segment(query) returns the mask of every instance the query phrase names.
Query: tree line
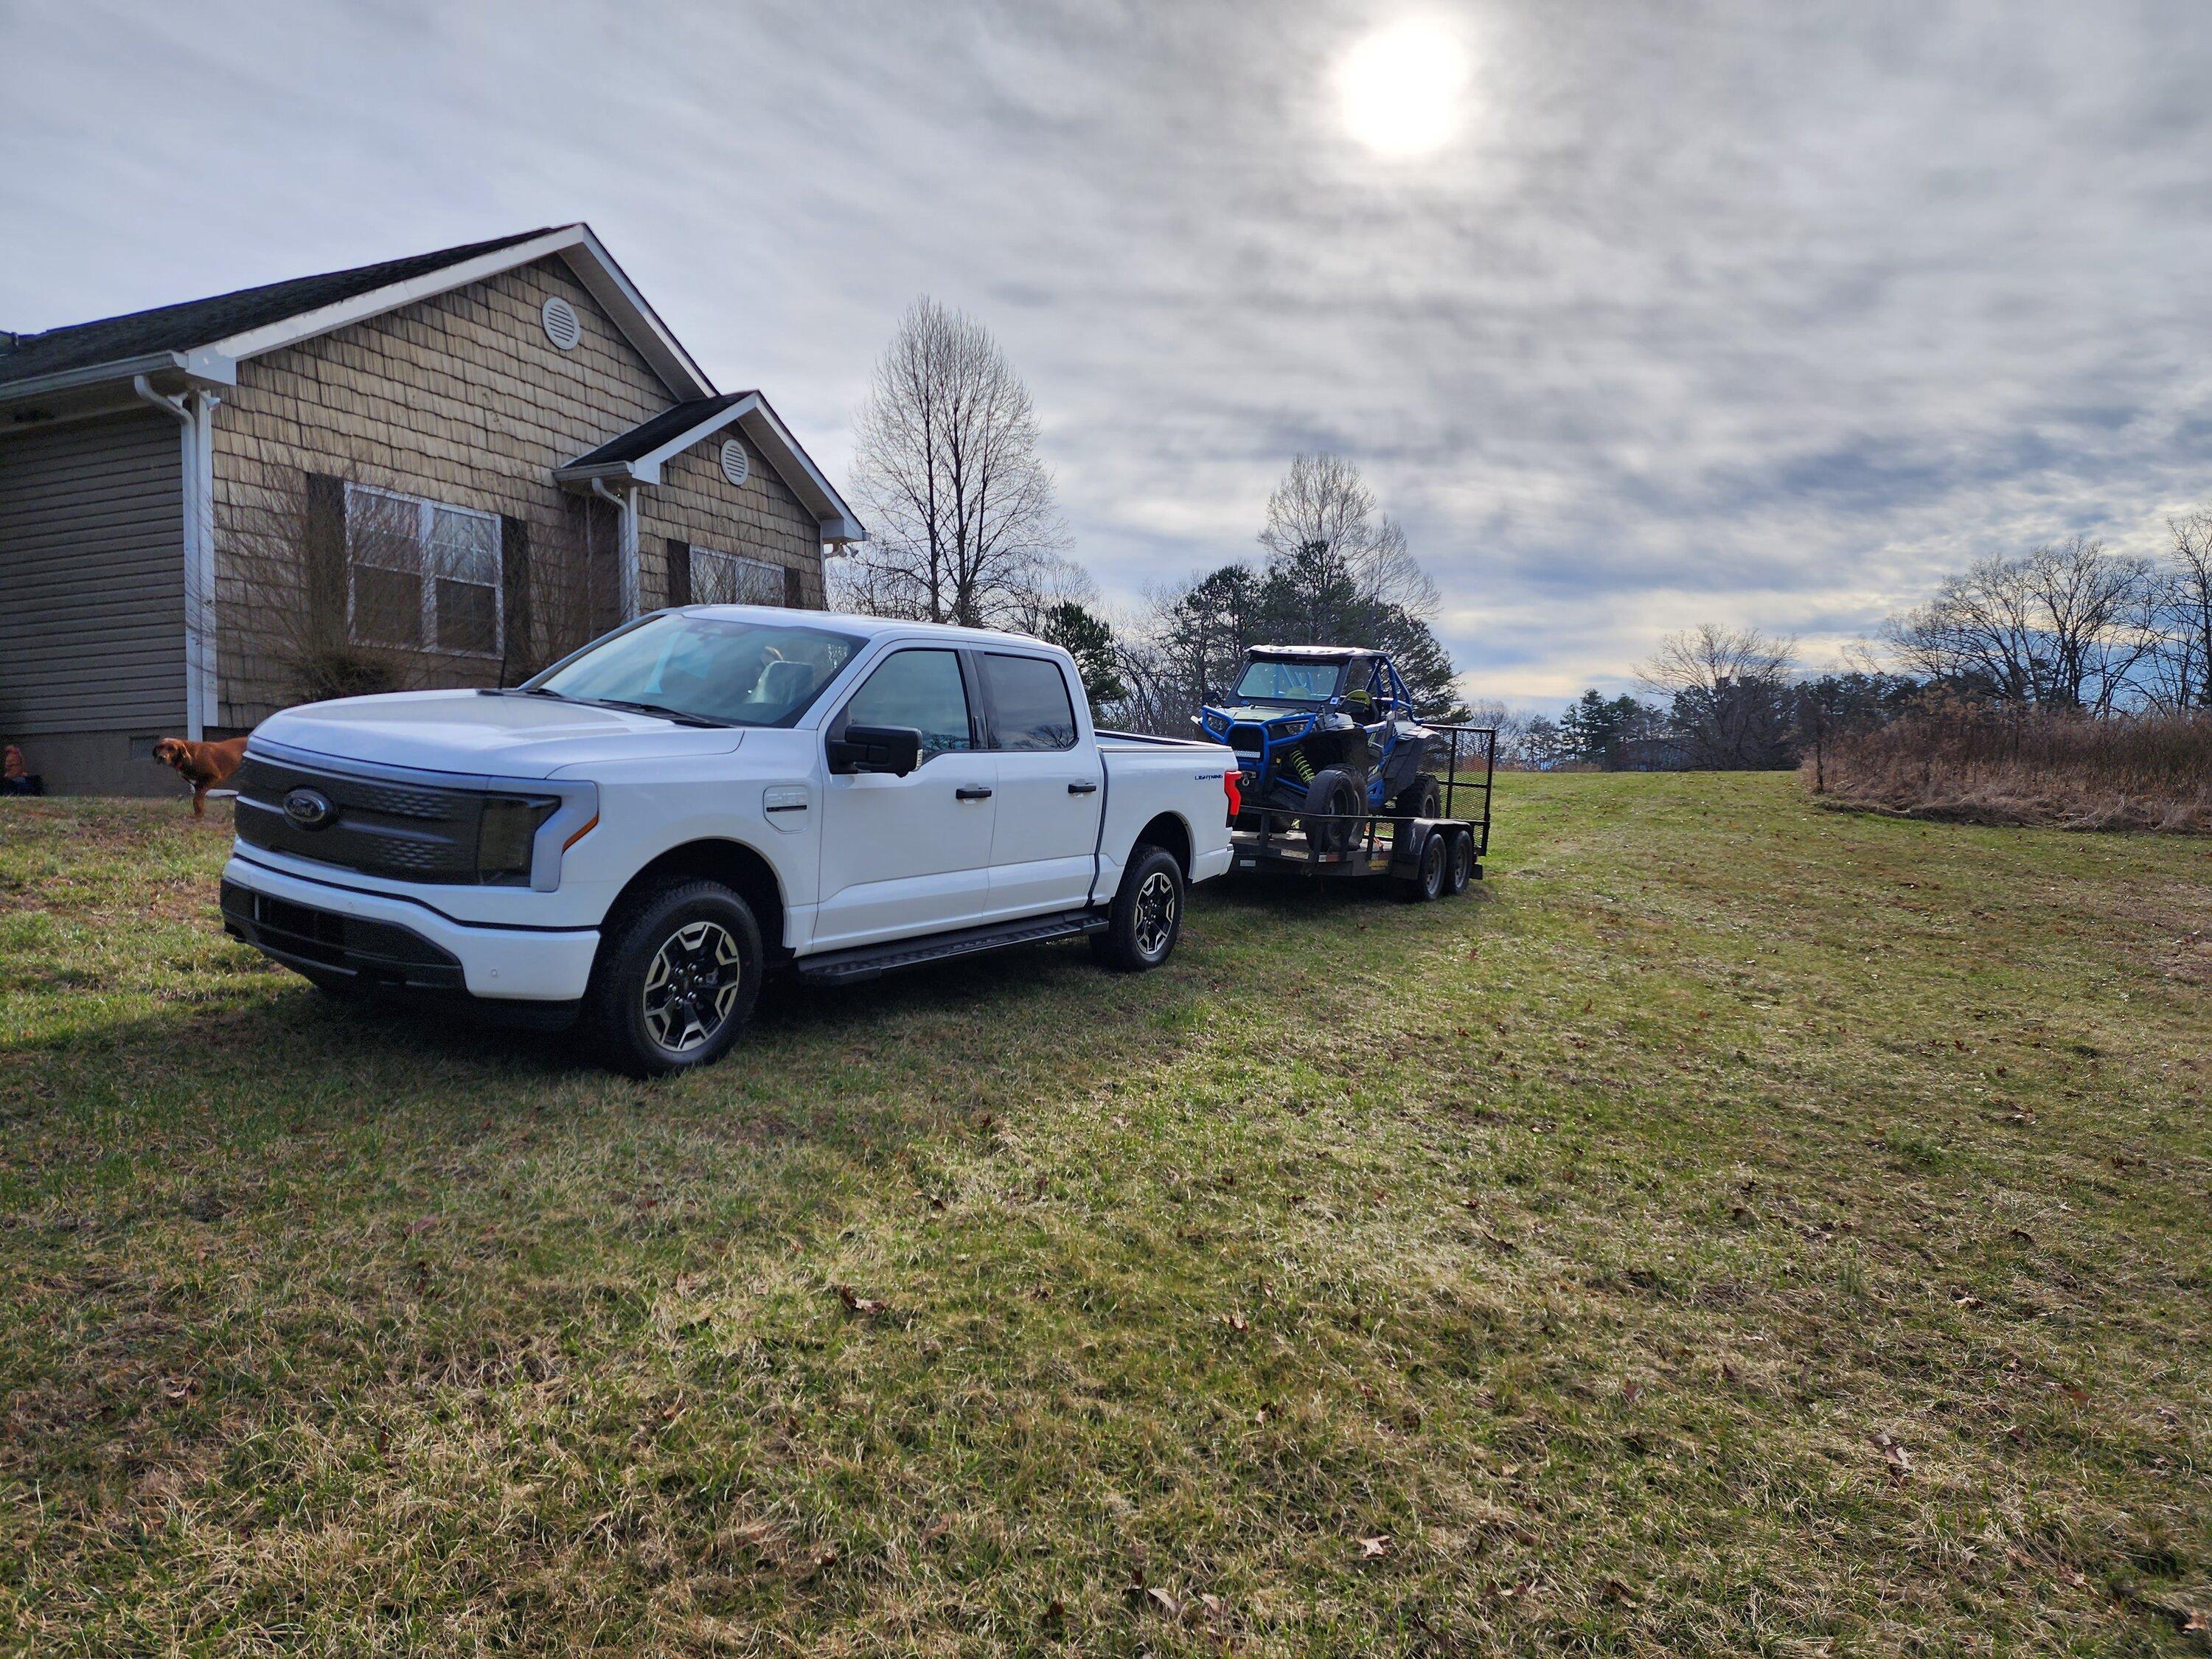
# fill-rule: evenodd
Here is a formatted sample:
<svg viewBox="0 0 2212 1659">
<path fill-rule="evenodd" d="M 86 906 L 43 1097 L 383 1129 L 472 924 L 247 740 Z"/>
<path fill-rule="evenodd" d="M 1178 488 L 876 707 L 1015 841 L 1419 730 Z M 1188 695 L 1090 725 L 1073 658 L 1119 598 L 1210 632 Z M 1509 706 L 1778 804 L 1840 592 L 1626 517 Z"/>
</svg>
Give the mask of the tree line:
<svg viewBox="0 0 2212 1659">
<path fill-rule="evenodd" d="M 1903 716 L 1962 709 L 1983 717 L 2008 710 L 2098 719 L 2191 715 L 2212 709 L 2212 508 L 2169 520 L 2169 544 L 2160 557 L 2117 555 L 2100 541 L 2079 537 L 2011 557 L 1990 556 L 1942 580 L 1927 604 L 1893 615 L 1847 665 L 1813 673 L 1801 669 L 1795 642 L 1756 630 L 1707 625 L 1670 635 L 1636 673 L 1643 696 L 1586 690 L 1556 720 L 1492 709 L 1513 760 L 1540 769 L 1575 764 L 1608 769 L 1790 768 L 1831 735 L 1884 726 Z"/>
</svg>

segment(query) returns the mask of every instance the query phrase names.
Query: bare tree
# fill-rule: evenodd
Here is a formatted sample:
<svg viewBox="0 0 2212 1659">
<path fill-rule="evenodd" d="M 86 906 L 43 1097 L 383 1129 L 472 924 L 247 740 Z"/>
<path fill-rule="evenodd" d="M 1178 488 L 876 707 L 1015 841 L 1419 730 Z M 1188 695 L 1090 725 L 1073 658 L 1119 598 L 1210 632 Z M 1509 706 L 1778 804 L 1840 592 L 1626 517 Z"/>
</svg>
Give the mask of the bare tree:
<svg viewBox="0 0 2212 1659">
<path fill-rule="evenodd" d="M 1436 587 L 1410 553 L 1402 527 L 1377 511 L 1376 501 L 1355 464 L 1340 456 L 1299 453 L 1268 501 L 1267 520 L 1257 538 L 1269 554 L 1269 571 L 1285 596 L 1307 614 L 1297 619 L 1315 642 L 1327 641 L 1354 619 L 1391 608 L 1426 621 L 1439 605 Z"/>
<path fill-rule="evenodd" d="M 856 425 L 853 491 L 874 533 L 838 569 L 837 603 L 865 612 L 974 626 L 1006 622 L 1033 600 L 1041 574 L 1066 543 L 1048 470 L 1037 453 L 1037 424 L 1030 392 L 981 324 L 925 296 L 910 306 L 878 365 Z"/>
<path fill-rule="evenodd" d="M 2112 555 L 2100 542 L 2077 537 L 2064 544 L 2039 547 L 2018 559 L 1987 558 L 1943 580 L 1928 605 L 1891 619 L 1886 629 L 1893 651 L 1911 671 L 2004 702 L 2108 712 L 2130 690 L 2132 677 L 2157 642 L 2149 603 L 2154 573 L 2148 561 Z"/>
<path fill-rule="evenodd" d="M 1790 686 L 1796 669 L 1796 642 L 1749 629 L 1732 629 L 1709 623 L 1666 636 L 1655 655 L 1638 670 L 1638 679 L 1648 689 L 1669 696 L 1673 732 L 1690 765 L 1741 769 L 1777 766 L 1790 763 L 1795 706 Z"/>
<path fill-rule="evenodd" d="M 2155 639 L 2146 678 L 2148 699 L 2162 711 L 2174 713 L 2212 709 L 2212 509 L 2201 509 L 2181 520 L 2169 520 L 2172 550 L 2156 579 L 2153 599 Z"/>
</svg>

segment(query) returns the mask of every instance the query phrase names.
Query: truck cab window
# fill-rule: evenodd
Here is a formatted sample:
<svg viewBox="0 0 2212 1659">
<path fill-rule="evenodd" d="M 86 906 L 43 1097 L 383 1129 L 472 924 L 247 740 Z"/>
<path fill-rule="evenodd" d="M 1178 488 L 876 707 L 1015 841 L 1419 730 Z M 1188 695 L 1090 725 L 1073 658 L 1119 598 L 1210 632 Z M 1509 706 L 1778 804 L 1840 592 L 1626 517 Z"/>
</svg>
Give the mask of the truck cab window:
<svg viewBox="0 0 2212 1659">
<path fill-rule="evenodd" d="M 1059 665 L 1049 659 L 993 653 L 982 657 L 982 680 L 988 707 L 993 746 L 1004 750 L 1056 751 L 1073 748 L 1077 738 L 1077 721 L 1066 684 Z"/>
<path fill-rule="evenodd" d="M 915 649 L 898 651 L 877 667 L 844 709 L 843 720 L 848 726 L 915 727 L 922 733 L 922 757 L 925 763 L 937 755 L 974 748 L 969 712 L 957 654 L 949 650 Z"/>
</svg>

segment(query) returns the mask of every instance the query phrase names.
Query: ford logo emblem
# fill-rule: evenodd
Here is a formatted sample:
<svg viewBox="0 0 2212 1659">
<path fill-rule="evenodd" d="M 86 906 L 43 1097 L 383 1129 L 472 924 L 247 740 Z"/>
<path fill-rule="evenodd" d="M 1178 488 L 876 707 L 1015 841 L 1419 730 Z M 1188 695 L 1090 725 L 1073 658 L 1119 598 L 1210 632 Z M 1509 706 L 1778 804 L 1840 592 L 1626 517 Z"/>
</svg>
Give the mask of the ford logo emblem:
<svg viewBox="0 0 2212 1659">
<path fill-rule="evenodd" d="M 301 830 L 314 830 L 325 828 L 336 820 L 337 809 L 327 797 L 314 789 L 302 787 L 289 791 L 283 799 L 283 808 L 289 820 Z"/>
</svg>

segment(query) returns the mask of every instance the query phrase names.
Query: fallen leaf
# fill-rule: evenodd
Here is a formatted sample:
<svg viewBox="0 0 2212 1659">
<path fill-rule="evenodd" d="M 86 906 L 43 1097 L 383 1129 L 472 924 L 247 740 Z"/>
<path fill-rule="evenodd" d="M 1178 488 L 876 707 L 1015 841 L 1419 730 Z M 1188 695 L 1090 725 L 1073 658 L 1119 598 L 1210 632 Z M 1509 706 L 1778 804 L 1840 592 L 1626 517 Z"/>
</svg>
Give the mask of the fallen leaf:
<svg viewBox="0 0 2212 1659">
<path fill-rule="evenodd" d="M 2035 1241 L 2033 1236 L 2023 1229 L 2014 1227 L 2009 1230 L 2008 1237 L 2033 1246 Z"/>
<path fill-rule="evenodd" d="M 1733 1364 L 1723 1360 L 1721 1366 L 1721 1373 L 1724 1382 L 1733 1385 L 1740 1382 L 1740 1375 Z"/>
<path fill-rule="evenodd" d="M 2180 1626 L 2182 1633 L 2199 1633 L 2212 1632 L 2212 1617 L 2203 1612 L 2191 1609 Z"/>
<path fill-rule="evenodd" d="M 1041 1616 L 1041 1623 L 1048 1626 L 1056 1626 L 1064 1620 L 1066 1610 L 1063 1603 L 1057 1599 L 1048 1604 Z"/>
<path fill-rule="evenodd" d="M 2021 1425 L 2014 1423 L 2008 1426 L 2004 1431 L 2007 1437 L 2015 1443 L 2025 1445 L 2027 1438 L 2024 1429 Z"/>
<path fill-rule="evenodd" d="M 1183 1605 L 1173 1595 L 1164 1589 L 1153 1587 L 1148 1589 L 1146 1593 L 1161 1609 L 1166 1617 L 1171 1620 L 1180 1619 Z"/>
<path fill-rule="evenodd" d="M 1900 1481 L 1911 1472 L 1912 1465 L 1909 1454 L 1889 1433 L 1883 1431 L 1874 1437 L 1873 1443 L 1880 1449 L 1893 1480 Z"/>
<path fill-rule="evenodd" d="M 860 1296 L 850 1285 L 840 1283 L 834 1287 L 837 1296 L 848 1310 L 863 1315 L 872 1315 L 884 1311 L 887 1304 L 880 1300 Z"/>
<path fill-rule="evenodd" d="M 408 1224 L 405 1231 L 408 1237 L 417 1237 L 434 1224 L 434 1217 L 423 1217 Z"/>
<path fill-rule="evenodd" d="M 1243 1315 L 1232 1313 L 1225 1316 L 1225 1322 L 1233 1331 L 1242 1334 L 1249 1330 L 1249 1322 Z"/>
<path fill-rule="evenodd" d="M 1953 1297 L 1954 1306 L 1969 1310 L 1978 1310 L 1986 1306 L 1983 1299 L 1966 1292 L 1959 1292 Z"/>
<path fill-rule="evenodd" d="M 1644 1388 L 1638 1383 L 1632 1381 L 1624 1382 L 1620 1389 L 1620 1399 L 1624 1404 L 1632 1405 L 1640 1397 Z"/>
<path fill-rule="evenodd" d="M 919 1535 L 919 1541 L 924 1545 L 930 1544 L 948 1532 L 954 1524 L 954 1516 L 940 1514 L 931 1522 Z"/>
<path fill-rule="evenodd" d="M 1382 1534 L 1359 1539 L 1362 1559 L 1379 1559 L 1387 1556 L 1390 1541 L 1390 1535 Z"/>
<path fill-rule="evenodd" d="M 2061 1385 L 2061 1390 L 2076 1407 L 2085 1407 L 2089 1398 L 2086 1389 L 2077 1384 Z"/>
<path fill-rule="evenodd" d="M 1225 1605 L 1220 1598 L 1209 1593 L 1200 1595 L 1200 1602 L 1210 1618 L 1218 1620 L 1225 1611 Z"/>
</svg>

